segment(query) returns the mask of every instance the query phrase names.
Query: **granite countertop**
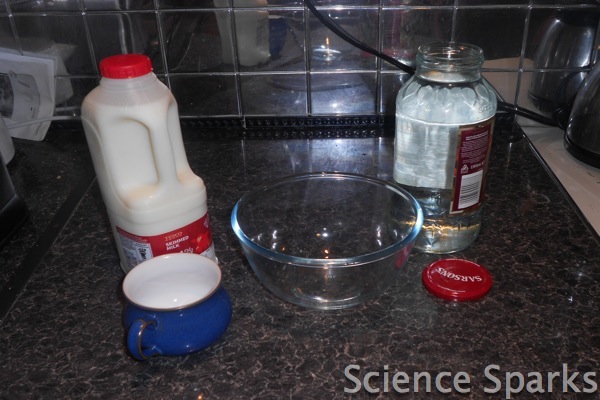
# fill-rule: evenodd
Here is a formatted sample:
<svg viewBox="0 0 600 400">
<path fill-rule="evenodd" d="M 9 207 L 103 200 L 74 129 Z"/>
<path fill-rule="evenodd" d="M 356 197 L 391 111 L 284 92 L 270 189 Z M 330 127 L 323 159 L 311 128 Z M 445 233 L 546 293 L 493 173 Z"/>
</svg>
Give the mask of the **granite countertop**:
<svg viewBox="0 0 600 400">
<path fill-rule="evenodd" d="M 0 252 L 2 274 L 0 298 L 5 311 L 0 324 L 0 399 L 107 398 L 226 399 L 249 398 L 384 398 L 396 394 L 390 378 L 404 371 L 411 384 L 399 386 L 409 391 L 408 398 L 486 398 L 486 389 L 496 392 L 492 398 L 577 398 L 585 389 L 597 397 L 600 366 L 600 244 L 532 151 L 529 142 L 499 125 L 495 133 L 481 235 L 471 247 L 455 255 L 481 264 L 491 272 L 495 283 L 488 296 L 475 302 L 451 303 L 430 296 L 421 285 L 421 272 L 429 263 L 448 256 L 412 253 L 404 277 L 378 298 L 353 309 L 323 312 L 303 309 L 279 300 L 261 286 L 244 257 L 230 227 L 230 214 L 235 202 L 256 185 L 284 175 L 313 171 L 344 171 L 391 179 L 392 138 L 257 140 L 210 140 L 191 131 L 184 135 L 190 166 L 205 180 L 216 250 L 223 273 L 223 284 L 233 301 L 233 319 L 225 335 L 211 347 L 190 356 L 136 361 L 126 352 L 121 316 L 123 303 L 120 287 L 123 277 L 100 193 L 94 177 L 82 132 L 53 132 L 40 144 L 16 140 L 17 154 L 9 167 L 16 188 L 32 209 L 32 218 Z M 526 383 L 537 377 L 529 372 L 540 372 L 538 385 L 523 386 L 519 394 L 507 393 L 507 387 L 517 392 L 520 376 Z M 432 376 L 430 394 L 423 379 L 414 387 L 414 373 Z M 451 392 L 443 395 L 434 384 L 439 376 L 441 385 Z M 555 372 L 550 393 L 546 373 Z M 371 373 L 367 386 L 362 377 Z M 370 394 L 367 389 L 379 390 L 379 394 Z"/>
</svg>

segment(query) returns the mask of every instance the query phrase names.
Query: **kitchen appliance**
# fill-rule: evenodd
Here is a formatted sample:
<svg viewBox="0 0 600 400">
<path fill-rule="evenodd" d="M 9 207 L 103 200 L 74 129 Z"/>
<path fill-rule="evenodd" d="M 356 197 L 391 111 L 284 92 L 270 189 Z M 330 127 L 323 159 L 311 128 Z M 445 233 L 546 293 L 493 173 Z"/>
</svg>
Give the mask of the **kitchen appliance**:
<svg viewBox="0 0 600 400">
<path fill-rule="evenodd" d="M 3 153 L 0 153 L 0 247 L 2 247 L 10 236 L 24 223 L 28 216 L 28 209 L 23 199 L 16 194 L 9 174 L 3 158 Z M 0 135 L 6 134 L 6 128 L 1 117 L 0 120 Z"/>
<path fill-rule="evenodd" d="M 0 154 L 4 160 L 4 164 L 8 164 L 12 159 L 14 155 L 15 151 L 14 144 L 2 117 L 0 115 Z"/>
<path fill-rule="evenodd" d="M 54 112 L 56 88 L 54 81 L 55 69 L 54 60 L 45 58 L 25 56 L 8 53 L 0 49 L 0 117 L 3 117 L 12 137 L 31 140 L 40 141 L 44 139 L 51 123 L 50 119 Z"/>
<path fill-rule="evenodd" d="M 600 65 L 596 64 L 589 73 L 582 85 L 575 99 L 566 129 L 565 140 L 565 147 L 572 155 L 581 161 L 589 165 L 600 168 Z"/>
<path fill-rule="evenodd" d="M 583 13 L 578 10 L 558 10 L 547 27 L 534 56 L 534 71 L 528 96 L 539 111 L 553 113 L 560 109 L 566 108 L 568 110 L 571 106 L 579 88 L 586 76 L 584 69 L 593 63 L 592 56 L 600 11 L 592 10 Z"/>
</svg>

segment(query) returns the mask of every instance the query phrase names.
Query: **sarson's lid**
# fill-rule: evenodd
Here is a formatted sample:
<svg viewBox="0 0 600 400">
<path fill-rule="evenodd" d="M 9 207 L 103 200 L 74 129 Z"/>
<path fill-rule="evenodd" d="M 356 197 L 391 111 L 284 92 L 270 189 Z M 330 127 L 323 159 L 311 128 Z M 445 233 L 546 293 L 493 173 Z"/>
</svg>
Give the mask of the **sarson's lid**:
<svg viewBox="0 0 600 400">
<path fill-rule="evenodd" d="M 493 281 L 492 277 L 488 270 L 480 265 L 470 261 L 459 259 L 442 259 L 431 264 L 424 269 L 422 276 L 423 283 L 426 289 L 431 293 L 436 296 L 446 300 L 457 301 L 463 301 L 476 300 L 486 295 L 492 287 Z"/>
</svg>

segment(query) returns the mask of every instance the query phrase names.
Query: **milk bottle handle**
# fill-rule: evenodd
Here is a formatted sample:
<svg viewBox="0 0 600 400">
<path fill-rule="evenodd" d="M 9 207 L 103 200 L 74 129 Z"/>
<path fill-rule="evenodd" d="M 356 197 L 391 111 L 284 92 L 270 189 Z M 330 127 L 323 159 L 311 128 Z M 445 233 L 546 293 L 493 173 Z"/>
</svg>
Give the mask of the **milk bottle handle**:
<svg viewBox="0 0 600 400">
<path fill-rule="evenodd" d="M 176 164 L 173 145 L 169 132 L 167 120 L 159 124 L 151 125 L 145 124 L 148 130 L 152 150 L 158 177 L 158 181 L 157 185 L 160 190 L 166 190 L 173 186 L 178 181 Z"/>
</svg>

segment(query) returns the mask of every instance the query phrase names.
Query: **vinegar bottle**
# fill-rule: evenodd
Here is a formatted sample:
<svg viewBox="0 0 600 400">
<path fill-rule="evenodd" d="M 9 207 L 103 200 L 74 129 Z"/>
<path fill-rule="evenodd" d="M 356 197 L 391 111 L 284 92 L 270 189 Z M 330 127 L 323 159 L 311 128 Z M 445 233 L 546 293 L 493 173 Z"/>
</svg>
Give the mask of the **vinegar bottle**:
<svg viewBox="0 0 600 400">
<path fill-rule="evenodd" d="M 450 253 L 464 249 L 476 239 L 480 231 L 485 182 L 488 166 L 497 101 L 492 87 L 482 78 L 480 70 L 484 60 L 482 50 L 474 45 L 453 42 L 424 45 L 418 49 L 416 74 L 404 84 L 397 96 L 393 178 L 412 194 L 422 206 L 425 218 L 421 232 L 415 243 L 415 248 L 430 253 Z"/>
<path fill-rule="evenodd" d="M 102 60 L 100 64 L 101 79 L 99 86 L 93 89 L 84 99 L 81 110 L 81 115 L 83 126 L 98 182 L 110 221 L 122 269 L 127 272 L 143 261 L 159 255 L 177 252 L 197 253 L 216 260 L 207 211 L 206 190 L 203 180 L 194 173 L 189 166 L 183 143 L 176 101 L 169 89 L 159 81 L 152 71 L 151 61 L 147 56 L 138 54 L 114 55 Z"/>
</svg>

